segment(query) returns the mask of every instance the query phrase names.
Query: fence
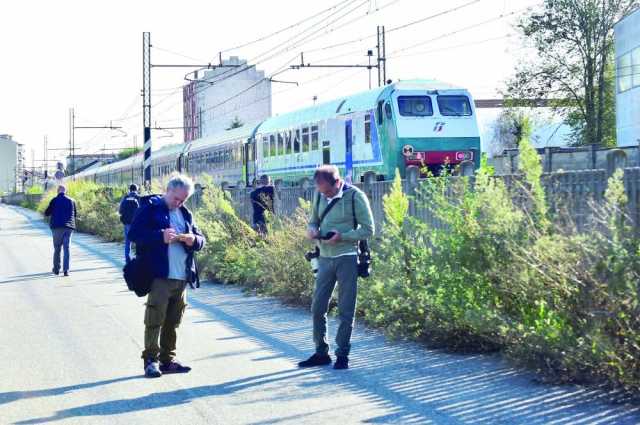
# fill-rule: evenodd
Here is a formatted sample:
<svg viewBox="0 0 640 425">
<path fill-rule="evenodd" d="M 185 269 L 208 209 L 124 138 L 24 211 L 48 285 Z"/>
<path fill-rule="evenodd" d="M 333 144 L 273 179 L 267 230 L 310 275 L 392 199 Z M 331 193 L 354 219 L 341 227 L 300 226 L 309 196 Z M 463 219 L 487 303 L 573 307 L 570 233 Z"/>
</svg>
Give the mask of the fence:
<svg viewBox="0 0 640 425">
<path fill-rule="evenodd" d="M 26 204 L 35 205 L 39 203 L 42 198 L 42 194 L 13 193 L 8 195 L 2 196 L 2 202 L 7 204 L 14 205 L 22 205 Z"/>
<path fill-rule="evenodd" d="M 550 209 L 556 212 L 562 211 L 570 217 L 579 229 L 584 229 L 592 212 L 591 203 L 599 203 L 603 201 L 610 173 L 605 170 L 584 170 L 579 171 L 548 173 L 543 175 L 542 182 Z M 291 215 L 299 205 L 300 198 L 310 202 L 314 193 L 313 189 L 306 189 L 293 187 L 276 188 L 275 214 L 281 216 Z M 435 227 L 439 226 L 438 221 L 428 206 L 428 199 L 424 199 L 420 190 L 416 191 L 422 181 L 410 182 L 406 180 L 403 183 L 403 191 L 411 195 L 409 210 L 409 214 Z M 640 223 L 640 167 L 624 168 L 624 183 L 628 199 L 628 212 L 634 224 Z M 376 224 L 384 221 L 383 196 L 390 192 L 393 182 L 388 181 L 357 185 L 368 195 Z M 234 189 L 228 191 L 235 209 L 244 220 L 251 222 L 252 210 L 249 194 L 252 189 Z M 495 176 L 494 178 L 503 180 L 507 186 L 517 192 L 522 176 L 518 175 Z M 463 177 L 448 177 L 449 184 Z M 453 192 L 448 194 L 453 201 L 456 196 Z"/>
</svg>

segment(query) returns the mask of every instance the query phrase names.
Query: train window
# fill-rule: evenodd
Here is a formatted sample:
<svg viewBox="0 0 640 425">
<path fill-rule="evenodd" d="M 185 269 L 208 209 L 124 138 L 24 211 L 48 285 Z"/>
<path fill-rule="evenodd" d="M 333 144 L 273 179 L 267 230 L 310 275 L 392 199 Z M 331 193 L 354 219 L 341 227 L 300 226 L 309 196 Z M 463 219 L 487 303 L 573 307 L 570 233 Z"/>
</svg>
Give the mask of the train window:
<svg viewBox="0 0 640 425">
<path fill-rule="evenodd" d="M 271 156 L 272 157 L 277 155 L 277 148 L 276 141 L 276 137 L 275 135 L 271 135 L 270 138 L 270 151 L 269 156 Z"/>
<path fill-rule="evenodd" d="M 437 97 L 438 107 L 442 116 L 471 116 L 472 114 L 471 108 L 469 100 L 467 96 L 459 95 L 441 95 Z"/>
<path fill-rule="evenodd" d="M 401 116 L 415 117 L 432 116 L 433 112 L 432 102 L 430 96 L 398 96 L 398 107 Z"/>
<path fill-rule="evenodd" d="M 309 152 L 310 148 L 309 129 L 308 127 L 304 127 L 303 129 L 302 127 L 302 148 L 303 152 Z M 300 132 L 301 131 L 297 130 L 296 131 L 299 136 Z"/>
<path fill-rule="evenodd" d="M 383 121 L 383 106 L 384 102 L 379 100 L 377 109 L 378 119 L 378 124 L 381 125 L 382 125 Z"/>
<path fill-rule="evenodd" d="M 280 155 L 285 153 L 285 147 L 284 138 L 282 133 L 278 133 L 277 136 L 277 147 L 275 155 Z"/>
<path fill-rule="evenodd" d="M 365 116 L 364 123 L 364 130 L 365 134 L 364 141 L 366 143 L 371 143 L 371 114 L 367 113 Z"/>
<path fill-rule="evenodd" d="M 385 103 L 385 114 L 387 119 L 391 120 L 392 118 L 392 109 L 390 103 L 386 102 L 388 103 Z"/>
<path fill-rule="evenodd" d="M 311 151 L 315 151 L 319 149 L 319 137 L 318 126 L 312 126 L 311 129 Z"/>
<path fill-rule="evenodd" d="M 293 152 L 296 153 L 300 153 L 301 151 L 301 145 L 299 137 L 296 137 L 295 137 L 293 141 Z M 299 132 L 298 135 L 299 136 Z"/>
<path fill-rule="evenodd" d="M 269 141 L 267 137 L 263 137 L 263 150 L 262 148 L 263 157 L 268 157 L 270 149 L 269 146 Z"/>
<path fill-rule="evenodd" d="M 287 131 L 283 133 L 282 133 L 285 140 L 285 151 L 283 152 L 286 156 L 292 153 L 292 148 L 293 150 L 292 143 L 291 132 Z"/>
<path fill-rule="evenodd" d="M 322 151 L 323 155 L 323 163 L 324 165 L 329 164 L 331 163 L 330 152 L 330 141 L 323 141 Z"/>
</svg>

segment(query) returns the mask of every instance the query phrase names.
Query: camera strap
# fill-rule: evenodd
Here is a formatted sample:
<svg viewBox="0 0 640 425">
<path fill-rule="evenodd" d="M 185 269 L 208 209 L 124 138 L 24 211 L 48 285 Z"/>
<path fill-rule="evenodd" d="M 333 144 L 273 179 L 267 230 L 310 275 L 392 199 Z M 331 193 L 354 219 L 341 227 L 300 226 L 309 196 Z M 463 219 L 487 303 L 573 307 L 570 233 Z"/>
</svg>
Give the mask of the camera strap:
<svg viewBox="0 0 640 425">
<path fill-rule="evenodd" d="M 338 202 L 344 197 L 344 193 L 345 189 L 343 187 L 343 196 L 340 198 L 336 198 L 332 199 L 319 217 L 318 225 L 318 229 L 319 229 L 324 219 L 330 211 L 336 204 Z M 316 205 L 316 211 L 320 210 L 319 209 L 320 197 L 321 197 L 320 193 L 318 193 Z"/>
</svg>

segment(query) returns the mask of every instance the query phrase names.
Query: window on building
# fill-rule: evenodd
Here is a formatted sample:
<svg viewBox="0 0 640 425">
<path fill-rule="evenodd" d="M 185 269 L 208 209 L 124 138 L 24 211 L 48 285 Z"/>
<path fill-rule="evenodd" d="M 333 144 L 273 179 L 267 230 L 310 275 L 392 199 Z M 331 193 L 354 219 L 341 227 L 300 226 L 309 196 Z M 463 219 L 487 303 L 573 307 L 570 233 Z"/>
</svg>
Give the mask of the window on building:
<svg viewBox="0 0 640 425">
<path fill-rule="evenodd" d="M 633 75 L 632 56 L 632 52 L 630 52 L 625 54 L 618 58 L 617 70 L 618 80 L 618 92 L 625 92 L 633 87 Z"/>
<path fill-rule="evenodd" d="M 640 47 L 633 50 L 631 59 L 632 65 L 632 77 L 633 87 L 640 87 Z"/>
<path fill-rule="evenodd" d="M 319 149 L 319 135 L 318 126 L 311 126 L 311 151 L 315 151 Z"/>
<path fill-rule="evenodd" d="M 364 122 L 364 129 L 365 135 L 364 140 L 366 144 L 371 143 L 371 115 L 372 114 L 368 113 L 365 115 Z"/>
<path fill-rule="evenodd" d="M 309 152 L 310 148 L 309 128 L 307 127 L 303 127 L 302 130 L 302 148 L 303 152 Z M 299 135 L 300 131 L 301 130 L 296 130 Z"/>
</svg>

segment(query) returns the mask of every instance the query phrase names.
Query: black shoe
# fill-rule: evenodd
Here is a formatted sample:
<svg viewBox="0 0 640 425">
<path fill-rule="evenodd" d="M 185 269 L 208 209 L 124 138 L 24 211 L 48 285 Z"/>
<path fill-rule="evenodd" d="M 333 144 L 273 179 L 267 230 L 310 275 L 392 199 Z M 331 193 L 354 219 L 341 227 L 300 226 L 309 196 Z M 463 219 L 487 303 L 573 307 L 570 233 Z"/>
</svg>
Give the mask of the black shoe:
<svg viewBox="0 0 640 425">
<path fill-rule="evenodd" d="M 349 365 L 348 364 L 349 360 L 347 356 L 337 356 L 337 358 L 333 368 L 337 370 L 348 369 Z"/>
<path fill-rule="evenodd" d="M 151 360 L 145 359 L 144 362 L 144 372 L 146 377 L 151 378 L 157 378 L 162 376 L 162 372 L 159 369 L 159 364 L 157 360 Z"/>
<path fill-rule="evenodd" d="M 69 272 L 68 271 L 64 271 L 64 276 L 68 276 L 67 277 L 69 276 Z"/>
<path fill-rule="evenodd" d="M 187 373 L 191 371 L 191 367 L 184 365 L 177 361 L 172 360 L 168 363 L 160 363 L 159 369 L 163 374 L 182 373 Z"/>
<path fill-rule="evenodd" d="M 303 368 L 321 366 L 328 365 L 332 363 L 332 358 L 328 355 L 321 355 L 316 353 L 306 360 L 298 363 L 299 368 Z"/>
<path fill-rule="evenodd" d="M 52 269 L 53 274 L 58 275 L 59 275 L 59 270 L 58 270 L 54 268 L 55 269 Z"/>
</svg>

